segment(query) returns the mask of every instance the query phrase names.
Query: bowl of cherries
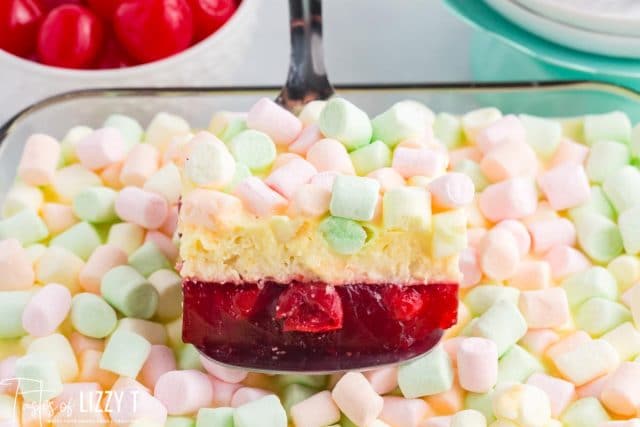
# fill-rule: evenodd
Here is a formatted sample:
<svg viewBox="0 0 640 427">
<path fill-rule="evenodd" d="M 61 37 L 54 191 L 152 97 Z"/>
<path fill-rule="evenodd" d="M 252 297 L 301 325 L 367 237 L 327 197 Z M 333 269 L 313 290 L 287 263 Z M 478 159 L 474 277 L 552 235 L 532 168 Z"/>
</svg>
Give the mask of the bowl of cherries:
<svg viewBox="0 0 640 427">
<path fill-rule="evenodd" d="M 0 0 L 0 74 L 5 81 L 12 81 L 21 86 L 42 86 L 42 95 L 64 90 L 89 86 L 175 84 L 187 82 L 191 84 L 214 84 L 228 81 L 248 46 L 260 0 Z"/>
</svg>

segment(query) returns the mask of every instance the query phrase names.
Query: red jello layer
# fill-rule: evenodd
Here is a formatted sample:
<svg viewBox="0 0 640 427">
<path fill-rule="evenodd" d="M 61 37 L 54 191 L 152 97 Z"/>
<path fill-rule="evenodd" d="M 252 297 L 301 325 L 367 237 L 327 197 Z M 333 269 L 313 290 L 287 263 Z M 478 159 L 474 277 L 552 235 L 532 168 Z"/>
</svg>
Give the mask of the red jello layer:
<svg viewBox="0 0 640 427">
<path fill-rule="evenodd" d="M 183 282 L 184 300 L 183 340 L 194 345 L 203 353 L 214 360 L 227 364 L 260 370 L 295 371 L 329 371 L 358 369 L 407 360 L 426 352 L 438 343 L 445 329 L 455 324 L 457 318 L 458 288 L 457 284 L 433 284 L 412 286 L 355 284 L 335 287 L 316 283 L 296 283 L 285 285 L 270 282 L 262 284 L 231 284 L 203 282 L 188 279 Z"/>
</svg>

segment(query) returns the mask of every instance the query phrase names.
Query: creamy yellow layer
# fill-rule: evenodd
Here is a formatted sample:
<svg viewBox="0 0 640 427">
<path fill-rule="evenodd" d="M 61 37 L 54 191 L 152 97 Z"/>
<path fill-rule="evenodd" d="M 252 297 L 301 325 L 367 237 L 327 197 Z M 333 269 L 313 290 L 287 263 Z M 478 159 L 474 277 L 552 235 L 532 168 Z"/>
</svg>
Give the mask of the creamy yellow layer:
<svg viewBox="0 0 640 427">
<path fill-rule="evenodd" d="M 382 230 L 368 226 L 371 232 L 369 242 L 355 255 L 339 255 L 331 249 L 318 229 L 318 220 L 278 216 L 269 218 L 243 220 L 241 225 L 215 229 L 185 222 L 180 225 L 181 237 L 180 253 L 182 261 L 181 276 L 212 282 L 251 282 L 272 281 L 287 283 L 293 280 L 318 281 L 339 285 L 358 283 L 371 283 L 420 284 L 442 282 L 455 282 L 459 281 L 458 256 L 454 255 L 438 258 L 432 257 L 432 236 L 430 231 L 400 231 Z"/>
</svg>

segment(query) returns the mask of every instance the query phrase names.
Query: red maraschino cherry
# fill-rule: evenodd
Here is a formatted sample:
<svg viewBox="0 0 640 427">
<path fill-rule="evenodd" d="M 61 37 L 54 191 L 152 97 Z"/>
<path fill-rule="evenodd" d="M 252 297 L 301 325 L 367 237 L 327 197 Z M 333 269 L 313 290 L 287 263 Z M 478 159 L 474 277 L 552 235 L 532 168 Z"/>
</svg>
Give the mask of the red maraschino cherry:
<svg viewBox="0 0 640 427">
<path fill-rule="evenodd" d="M 189 0 L 193 11 L 195 27 L 195 41 L 199 41 L 207 37 L 224 25 L 235 12 L 238 6 L 238 0 Z"/>
<path fill-rule="evenodd" d="M 39 0 L 0 0 L 0 49 L 4 50 L 16 55 L 26 57 L 33 53 L 35 50 L 39 26 L 43 18 L 43 7 Z"/>
<path fill-rule="evenodd" d="M 106 20 L 109 21 L 112 19 L 117 8 L 121 2 L 121 0 L 84 0 L 88 5 L 97 15 Z"/>
</svg>

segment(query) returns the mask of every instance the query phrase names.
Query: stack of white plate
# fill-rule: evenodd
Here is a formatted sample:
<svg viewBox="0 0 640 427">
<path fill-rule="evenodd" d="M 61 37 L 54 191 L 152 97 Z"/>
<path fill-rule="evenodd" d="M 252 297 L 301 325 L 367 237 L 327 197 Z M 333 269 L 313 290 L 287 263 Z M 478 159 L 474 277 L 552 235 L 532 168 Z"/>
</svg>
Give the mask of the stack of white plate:
<svg viewBox="0 0 640 427">
<path fill-rule="evenodd" d="M 561 45 L 586 52 L 609 56 L 640 59 L 640 0 L 485 0 L 487 4 L 507 19 L 538 36 Z"/>
</svg>

